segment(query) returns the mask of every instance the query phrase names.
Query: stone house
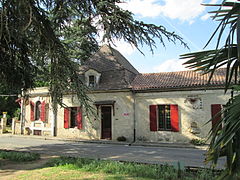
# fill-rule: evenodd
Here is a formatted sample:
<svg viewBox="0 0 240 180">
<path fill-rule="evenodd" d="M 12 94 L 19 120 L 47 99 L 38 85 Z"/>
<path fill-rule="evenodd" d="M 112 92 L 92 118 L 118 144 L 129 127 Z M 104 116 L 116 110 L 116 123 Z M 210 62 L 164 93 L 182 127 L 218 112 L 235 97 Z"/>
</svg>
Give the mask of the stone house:
<svg viewBox="0 0 240 180">
<path fill-rule="evenodd" d="M 74 94 L 67 94 L 63 96 L 63 101 L 69 108 L 63 108 L 59 106 L 56 123 L 54 122 L 53 113 L 48 88 L 37 88 L 28 92 L 28 98 L 23 107 L 23 121 L 21 126 L 25 134 L 34 135 L 50 136 L 55 135 L 58 137 L 81 139 L 92 139 L 97 140 L 102 139 L 115 140 L 119 137 L 124 136 L 129 142 L 136 141 L 165 142 L 187 142 L 194 138 L 205 138 L 212 126 L 219 117 L 215 118 L 213 122 L 206 125 L 203 125 L 214 115 L 221 110 L 221 106 L 226 103 L 230 95 L 224 93 L 224 86 L 225 74 L 224 69 L 218 70 L 214 75 L 210 83 L 208 84 L 209 75 L 202 75 L 193 71 L 170 72 L 141 74 L 116 50 L 108 46 L 104 45 L 82 66 L 80 75 L 86 84 L 90 88 L 88 95 L 92 100 L 91 104 L 97 114 L 88 116 L 87 114 Z"/>
</svg>

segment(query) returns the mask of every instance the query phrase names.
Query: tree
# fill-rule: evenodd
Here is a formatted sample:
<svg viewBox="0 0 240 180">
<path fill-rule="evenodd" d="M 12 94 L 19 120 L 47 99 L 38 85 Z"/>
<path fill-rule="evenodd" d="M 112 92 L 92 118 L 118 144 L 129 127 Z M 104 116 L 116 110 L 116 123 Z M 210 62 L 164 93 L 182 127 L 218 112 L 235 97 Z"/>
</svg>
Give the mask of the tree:
<svg viewBox="0 0 240 180">
<path fill-rule="evenodd" d="M 20 104 L 16 103 L 17 94 L 15 90 L 15 93 L 13 90 L 9 90 L 7 86 L 5 86 L 2 84 L 0 84 L 0 117 L 2 116 L 2 112 L 7 112 L 7 116 L 9 117 L 13 117 L 15 112 L 19 107 L 19 105 Z"/>
<path fill-rule="evenodd" d="M 68 91 L 76 93 L 82 105 L 89 107 L 88 104 L 89 99 L 86 95 L 86 88 L 82 82 L 78 75 L 79 68 L 76 64 L 80 65 L 95 51 L 98 49 L 98 39 L 100 36 L 99 28 L 103 34 L 102 41 L 112 42 L 116 39 L 122 39 L 139 49 L 141 45 L 146 44 L 152 52 L 156 44 L 155 37 L 163 44 L 167 40 L 174 43 L 177 41 L 186 46 L 181 37 L 172 32 L 167 31 L 163 26 L 158 26 L 135 20 L 131 12 L 121 9 L 117 3 L 123 3 L 122 0 L 87 0 L 83 1 L 77 0 L 66 0 L 62 1 L 56 0 L 0 0 L 0 73 L 0 78 L 4 84 L 7 84 L 9 88 L 24 89 L 33 88 L 35 79 L 40 72 L 48 82 L 53 104 L 62 103 L 62 96 L 64 92 Z"/>
<path fill-rule="evenodd" d="M 214 14 L 213 19 L 220 22 L 218 26 L 205 47 L 213 40 L 214 36 L 217 36 L 216 49 L 212 50 L 209 50 L 182 55 L 182 58 L 190 59 L 185 64 L 197 71 L 200 70 L 206 73 L 211 73 L 210 80 L 216 69 L 226 66 L 226 74 L 225 91 L 232 88 L 232 96 L 224 108 L 221 113 L 222 118 L 211 131 L 210 135 L 211 139 L 210 145 L 207 156 L 207 161 L 212 161 L 215 166 L 220 156 L 227 156 L 227 167 L 220 179 L 240 179 L 240 106 L 240 95 L 233 92 L 240 90 L 240 83 L 239 79 L 240 71 L 240 1 L 230 2 L 225 0 L 220 4 L 214 4 L 208 6 L 216 6 L 220 9 L 210 12 Z M 225 31 L 227 31 L 227 35 L 225 39 L 223 35 Z M 222 40 L 225 43 L 220 48 Z M 223 128 L 219 127 L 223 125 Z"/>
</svg>

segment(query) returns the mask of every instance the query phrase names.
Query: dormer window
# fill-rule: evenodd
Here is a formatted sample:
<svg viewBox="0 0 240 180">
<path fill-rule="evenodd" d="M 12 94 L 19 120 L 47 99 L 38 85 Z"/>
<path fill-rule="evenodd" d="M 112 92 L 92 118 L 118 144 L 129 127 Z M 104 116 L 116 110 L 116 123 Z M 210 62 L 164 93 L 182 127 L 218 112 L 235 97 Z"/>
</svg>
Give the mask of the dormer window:
<svg viewBox="0 0 240 180">
<path fill-rule="evenodd" d="M 94 75 L 90 75 L 89 78 L 89 82 L 88 86 L 91 87 L 95 87 L 95 76 Z"/>
<path fill-rule="evenodd" d="M 90 88 L 94 88 L 98 87 L 101 74 L 95 70 L 93 69 L 88 69 L 90 70 L 86 71 L 84 75 L 85 75 L 85 81 L 86 79 L 85 83 L 87 87 L 88 86 Z"/>
</svg>

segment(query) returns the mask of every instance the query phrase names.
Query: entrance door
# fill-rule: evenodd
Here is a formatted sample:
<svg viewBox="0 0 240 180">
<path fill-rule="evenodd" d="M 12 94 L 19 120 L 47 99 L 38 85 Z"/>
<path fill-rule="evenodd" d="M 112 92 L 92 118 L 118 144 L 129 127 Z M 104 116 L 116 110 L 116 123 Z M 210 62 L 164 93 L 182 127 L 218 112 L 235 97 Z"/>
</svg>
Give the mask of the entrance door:
<svg viewBox="0 0 240 180">
<path fill-rule="evenodd" d="M 102 139 L 111 139 L 112 137 L 112 131 L 111 133 L 112 129 L 111 127 L 112 123 L 111 106 L 102 106 L 101 109 L 101 125 L 102 129 L 101 136 Z"/>
</svg>

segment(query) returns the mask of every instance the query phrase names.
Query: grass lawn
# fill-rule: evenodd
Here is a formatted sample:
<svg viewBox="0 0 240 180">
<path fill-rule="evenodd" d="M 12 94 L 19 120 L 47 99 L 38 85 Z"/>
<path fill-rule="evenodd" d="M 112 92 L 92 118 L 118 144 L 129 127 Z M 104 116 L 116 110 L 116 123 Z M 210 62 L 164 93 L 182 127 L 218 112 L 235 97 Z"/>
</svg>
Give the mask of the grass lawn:
<svg viewBox="0 0 240 180">
<path fill-rule="evenodd" d="M 151 179 L 174 180 L 210 180 L 216 178 L 216 174 L 209 170 L 200 170 L 196 172 L 187 171 L 180 167 L 174 167 L 167 165 L 151 165 L 134 163 L 118 162 L 114 161 L 96 160 L 82 158 L 60 157 L 55 158 L 51 158 L 46 160 L 46 162 L 39 167 L 39 159 L 29 163 L 30 167 L 33 167 L 29 169 L 25 168 L 21 173 L 17 173 L 13 175 L 9 178 L 3 178 L 6 179 L 34 180 L 37 179 L 74 179 L 104 179 L 108 180 L 115 179 L 135 179 L 144 180 Z M 38 164 L 38 167 L 34 168 L 33 163 Z M 21 167 L 26 166 L 23 163 Z"/>
<path fill-rule="evenodd" d="M 63 167 L 47 167 L 49 168 L 45 168 L 37 170 L 32 170 L 32 171 L 18 176 L 13 179 L 18 180 L 37 180 L 35 179 L 42 180 L 48 179 L 53 180 L 59 180 L 81 179 L 102 179 L 109 180 L 113 179 L 117 180 L 132 179 L 146 180 L 151 178 L 138 178 L 130 177 L 126 175 L 122 175 L 110 174 L 95 172 L 87 172 L 80 170 L 73 170 Z"/>
<path fill-rule="evenodd" d="M 98 160 L 94 160 L 83 158 L 79 158 L 59 157 L 61 158 L 56 158 L 47 163 L 45 168 L 31 171 L 27 173 L 20 175 L 15 179 L 28 179 L 32 180 L 39 179 L 136 179 L 143 180 L 152 179 L 173 180 L 177 179 L 192 180 L 209 180 L 214 179 L 215 174 L 208 170 L 202 170 L 198 172 L 187 172 L 183 170 L 177 169 L 171 166 L 165 165 L 150 165 L 134 163 L 127 163 L 112 161 Z"/>
<path fill-rule="evenodd" d="M 40 159 L 40 155 L 36 153 L 20 152 L 12 151 L 0 150 L 0 159 L 5 159 L 13 161 L 23 162 L 28 161 L 32 161 Z"/>
</svg>

